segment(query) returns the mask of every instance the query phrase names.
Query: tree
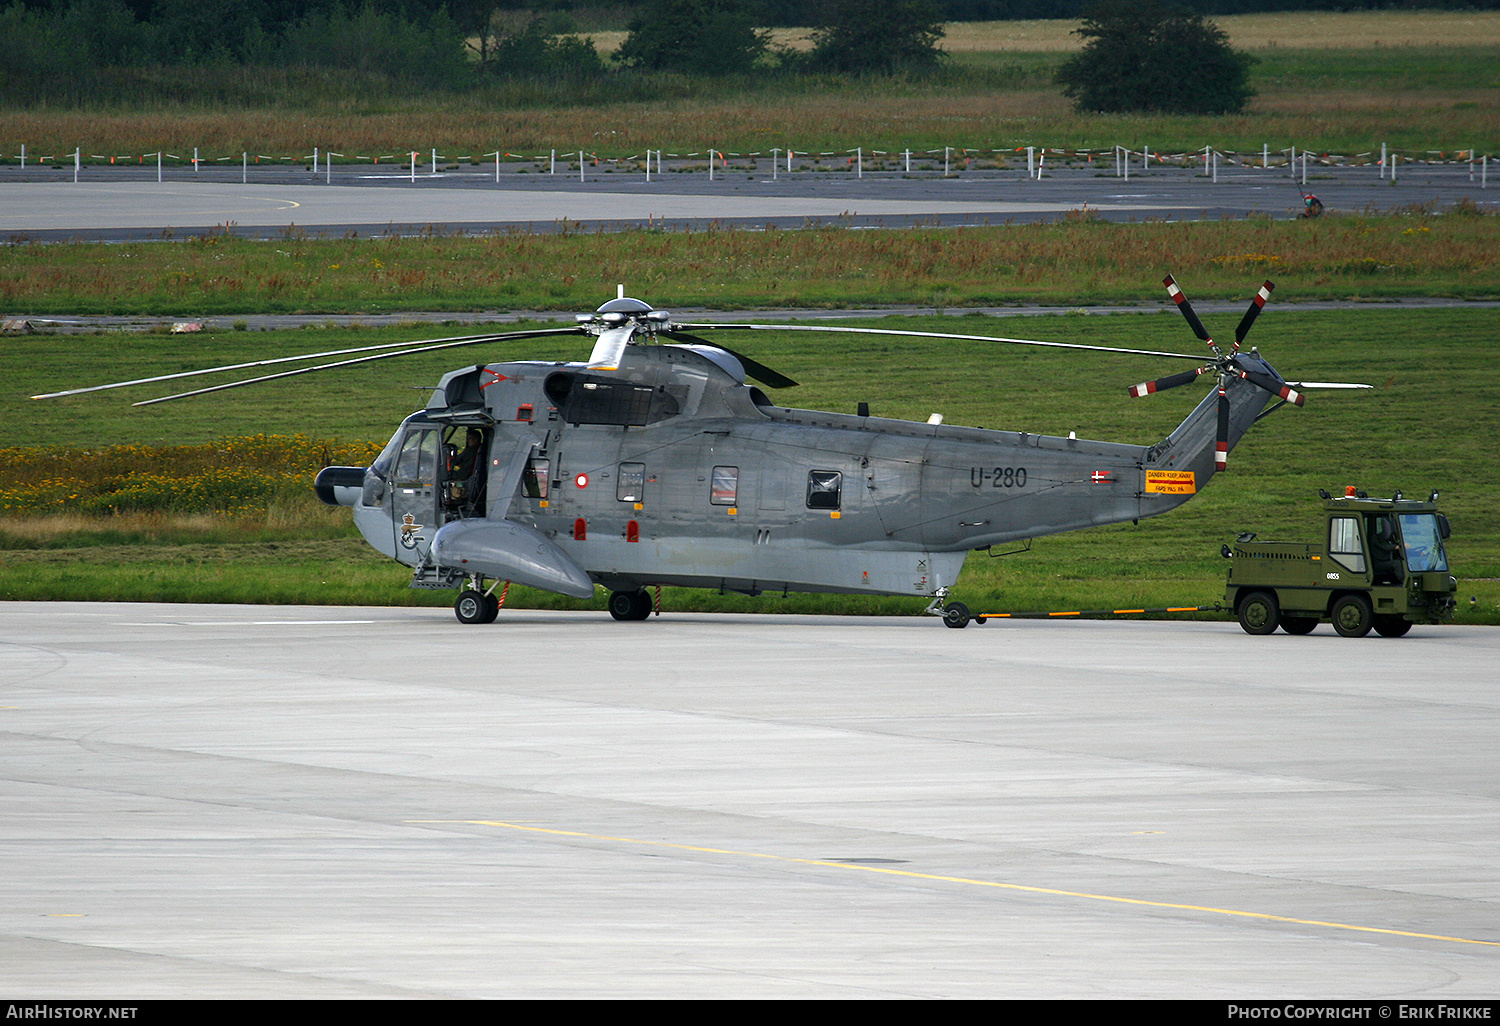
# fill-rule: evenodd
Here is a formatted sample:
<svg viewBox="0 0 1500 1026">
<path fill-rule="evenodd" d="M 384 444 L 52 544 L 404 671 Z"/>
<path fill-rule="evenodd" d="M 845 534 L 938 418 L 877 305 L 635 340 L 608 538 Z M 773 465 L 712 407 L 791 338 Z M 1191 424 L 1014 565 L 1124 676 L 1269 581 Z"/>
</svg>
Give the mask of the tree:
<svg viewBox="0 0 1500 1026">
<path fill-rule="evenodd" d="M 1079 111 L 1127 112 L 1132 111 L 1208 114 L 1239 113 L 1254 94 L 1247 81 L 1252 57 L 1232 49 L 1224 32 L 1198 14 L 1153 0 L 1109 0 L 1093 9 L 1076 33 L 1088 40 L 1082 51 L 1065 61 L 1055 77 Z"/>
<path fill-rule="evenodd" d="M 828 0 L 818 27 L 813 36 L 814 48 L 808 59 L 811 67 L 846 72 L 872 72 L 888 74 L 900 71 L 927 71 L 936 68 L 943 55 L 937 44 L 944 34 L 939 13 L 933 0 Z"/>
<path fill-rule="evenodd" d="M 628 24 L 628 37 L 616 52 L 616 59 L 625 65 L 650 70 L 668 70 L 691 73 L 722 74 L 747 71 L 768 52 L 769 35 L 754 28 L 754 4 L 732 0 L 648 0 L 640 14 Z"/>
</svg>

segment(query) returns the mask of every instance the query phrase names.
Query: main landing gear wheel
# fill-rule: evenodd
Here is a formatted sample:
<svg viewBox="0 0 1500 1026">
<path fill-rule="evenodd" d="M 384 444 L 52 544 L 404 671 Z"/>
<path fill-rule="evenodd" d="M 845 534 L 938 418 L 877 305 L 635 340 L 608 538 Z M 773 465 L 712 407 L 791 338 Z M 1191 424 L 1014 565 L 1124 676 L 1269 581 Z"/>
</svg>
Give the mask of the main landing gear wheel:
<svg viewBox="0 0 1500 1026">
<path fill-rule="evenodd" d="M 611 616 L 618 621 L 644 621 L 652 614 L 653 604 L 650 596 L 643 588 L 633 592 L 617 591 L 611 593 L 608 605 Z"/>
<path fill-rule="evenodd" d="M 1350 594 L 1338 599 L 1331 611 L 1331 619 L 1336 630 L 1341 636 L 1353 638 L 1364 637 L 1369 633 L 1373 622 L 1373 613 L 1369 602 L 1362 594 Z"/>
<path fill-rule="evenodd" d="M 499 601 L 496 596 L 473 589 L 467 589 L 460 594 L 454 605 L 455 615 L 462 624 L 485 624 L 492 623 L 497 619 L 499 610 Z"/>
<path fill-rule="evenodd" d="M 1252 635 L 1268 635 L 1275 631 L 1280 619 L 1279 606 L 1274 594 L 1262 591 L 1256 591 L 1248 594 L 1240 601 L 1237 612 L 1239 621 L 1244 631 Z"/>
</svg>

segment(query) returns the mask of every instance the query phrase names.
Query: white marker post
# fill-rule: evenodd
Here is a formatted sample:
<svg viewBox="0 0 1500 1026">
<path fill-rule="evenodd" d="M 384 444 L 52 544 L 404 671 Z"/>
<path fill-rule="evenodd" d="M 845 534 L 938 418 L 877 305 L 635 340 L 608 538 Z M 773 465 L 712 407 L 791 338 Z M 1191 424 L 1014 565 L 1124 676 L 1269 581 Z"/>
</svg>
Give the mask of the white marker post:
<svg viewBox="0 0 1500 1026">
<path fill-rule="evenodd" d="M 773 181 L 778 180 L 779 162 L 779 147 L 773 147 Z"/>
<path fill-rule="evenodd" d="M 242 184 L 247 184 L 248 180 L 248 151 L 242 151 Z"/>
<path fill-rule="evenodd" d="M 75 147 L 75 163 L 73 180 L 76 185 L 78 181 L 81 161 L 81 147 Z"/>
</svg>

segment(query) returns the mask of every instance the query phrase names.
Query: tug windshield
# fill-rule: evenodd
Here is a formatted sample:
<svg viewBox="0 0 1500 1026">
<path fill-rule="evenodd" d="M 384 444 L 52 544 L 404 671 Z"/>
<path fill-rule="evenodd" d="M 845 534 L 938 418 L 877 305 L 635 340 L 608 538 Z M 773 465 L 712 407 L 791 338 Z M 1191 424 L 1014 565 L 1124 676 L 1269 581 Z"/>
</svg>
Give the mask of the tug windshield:
<svg viewBox="0 0 1500 1026">
<path fill-rule="evenodd" d="M 1446 572 L 1448 567 L 1436 515 L 1429 513 L 1400 515 L 1399 519 L 1407 566 L 1411 572 Z"/>
</svg>

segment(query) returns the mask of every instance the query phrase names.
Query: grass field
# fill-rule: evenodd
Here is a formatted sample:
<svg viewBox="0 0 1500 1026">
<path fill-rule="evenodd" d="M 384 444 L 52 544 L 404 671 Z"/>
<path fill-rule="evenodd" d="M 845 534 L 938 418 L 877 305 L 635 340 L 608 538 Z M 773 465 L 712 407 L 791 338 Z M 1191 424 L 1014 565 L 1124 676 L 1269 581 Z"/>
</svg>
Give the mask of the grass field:
<svg viewBox="0 0 1500 1026">
<path fill-rule="evenodd" d="M 1075 113 L 1051 79 L 1065 55 L 1078 45 L 1073 22 L 1000 22 L 949 26 L 950 70 L 931 80 L 893 82 L 823 76 L 775 76 L 717 81 L 683 76 L 626 74 L 588 87 L 522 81 L 459 95 L 376 93 L 304 72 L 265 68 L 245 77 L 187 68 L 143 75 L 140 102 L 101 109 L 18 109 L 0 104 L 0 158 L 14 163 L 23 142 L 31 154 L 140 155 L 162 149 L 186 158 L 197 145 L 209 159 L 248 152 L 282 157 L 309 154 L 313 148 L 366 157 L 432 149 L 456 158 L 500 151 L 532 155 L 583 148 L 611 159 L 658 147 L 673 152 L 768 152 L 773 147 L 818 151 L 966 148 L 1151 146 L 1158 152 L 1194 151 L 1207 144 L 1242 152 L 1295 145 L 1322 152 L 1362 153 L 1386 144 L 1412 154 L 1460 149 L 1500 154 L 1500 12 L 1385 11 L 1248 16 L 1220 19 L 1232 41 L 1257 57 L 1251 81 L 1258 94 L 1244 115 L 1220 117 L 1092 115 Z"/>
<path fill-rule="evenodd" d="M 1459 622 L 1500 623 L 1500 493 L 1491 441 L 1500 430 L 1500 385 L 1489 371 L 1496 316 L 1487 310 L 1308 312 L 1282 307 L 1266 313 L 1251 338 L 1285 374 L 1317 380 L 1363 380 L 1380 386 L 1373 394 L 1317 393 L 1303 410 L 1284 411 L 1267 420 L 1232 454 L 1230 471 L 1184 508 L 1150 521 L 1037 540 L 1030 553 L 997 559 L 971 555 L 957 597 L 986 611 L 1210 604 L 1221 596 L 1224 567 L 1217 548 L 1241 530 L 1257 530 L 1262 538 L 1312 539 L 1315 489 L 1357 484 L 1374 494 L 1439 488 L 1455 530 L 1449 553 L 1464 590 Z M 151 393 L 143 387 L 41 404 L 20 395 L 117 375 L 132 376 L 201 362 L 210 351 L 218 362 L 365 342 L 373 333 L 320 330 L 195 337 L 191 353 L 167 336 L 25 337 L 9 341 L 0 368 L 9 384 L 1 412 L 0 444 L 30 448 L 29 453 L 6 450 L 0 495 L 22 488 L 24 474 L 58 477 L 53 471 L 121 457 L 106 442 L 144 451 L 166 442 L 234 448 L 241 435 L 305 433 L 335 445 L 378 445 L 421 397 L 415 389 L 458 361 L 451 355 L 372 365 L 365 370 L 137 410 L 125 403 Z M 408 591 L 406 572 L 375 555 L 354 538 L 342 511 L 326 510 L 293 488 L 263 513 L 134 511 L 117 516 L 11 515 L 0 520 L 0 598 L 21 598 L 445 604 L 452 596 Z M 764 333 L 730 342 L 804 382 L 780 401 L 815 408 L 848 409 L 864 399 L 881 415 L 921 420 L 940 411 L 949 422 L 1142 443 L 1164 436 L 1198 397 L 1200 389 L 1183 389 L 1141 401 L 1125 399 L 1123 386 L 1162 373 L 1159 360 L 936 343 L 859 340 L 839 344 L 837 360 L 802 337 Z M 1176 313 L 1027 318 L 1024 335 L 1047 339 L 1192 351 L 1194 342 Z M 920 602 L 810 597 L 748 599 L 669 590 L 664 607 L 912 613 Z M 969 333 L 1024 333 L 1012 324 L 981 317 L 880 320 L 879 324 Z M 586 340 L 487 346 L 483 358 L 581 358 Z M 167 448 L 137 467 L 143 477 L 160 476 L 185 457 Z M 516 589 L 511 604 L 575 605 L 568 600 Z M 1230 321 L 1219 316 L 1209 326 L 1227 331 Z"/>
<path fill-rule="evenodd" d="M 625 281 L 633 293 L 671 307 L 856 307 L 907 304 L 938 307 L 1032 303 L 1069 305 L 1158 300 L 1161 275 L 1174 272 L 1202 298 L 1236 299 L 1268 276 L 1299 301 L 1420 295 L 1478 298 L 1500 295 L 1500 249 L 1494 216 L 1463 212 L 1443 215 L 1330 216 L 1315 222 L 1253 220 L 1127 225 L 1075 220 L 1056 224 L 868 232 L 827 229 L 758 231 L 725 229 L 678 233 L 643 230 L 619 233 L 546 235 L 506 232 L 475 238 L 288 239 L 264 244 L 213 233 L 172 245 L 17 244 L 0 248 L 0 310 L 31 315 L 129 312 L 162 316 L 278 312 L 386 312 L 404 309 L 593 309 Z"/>
</svg>

